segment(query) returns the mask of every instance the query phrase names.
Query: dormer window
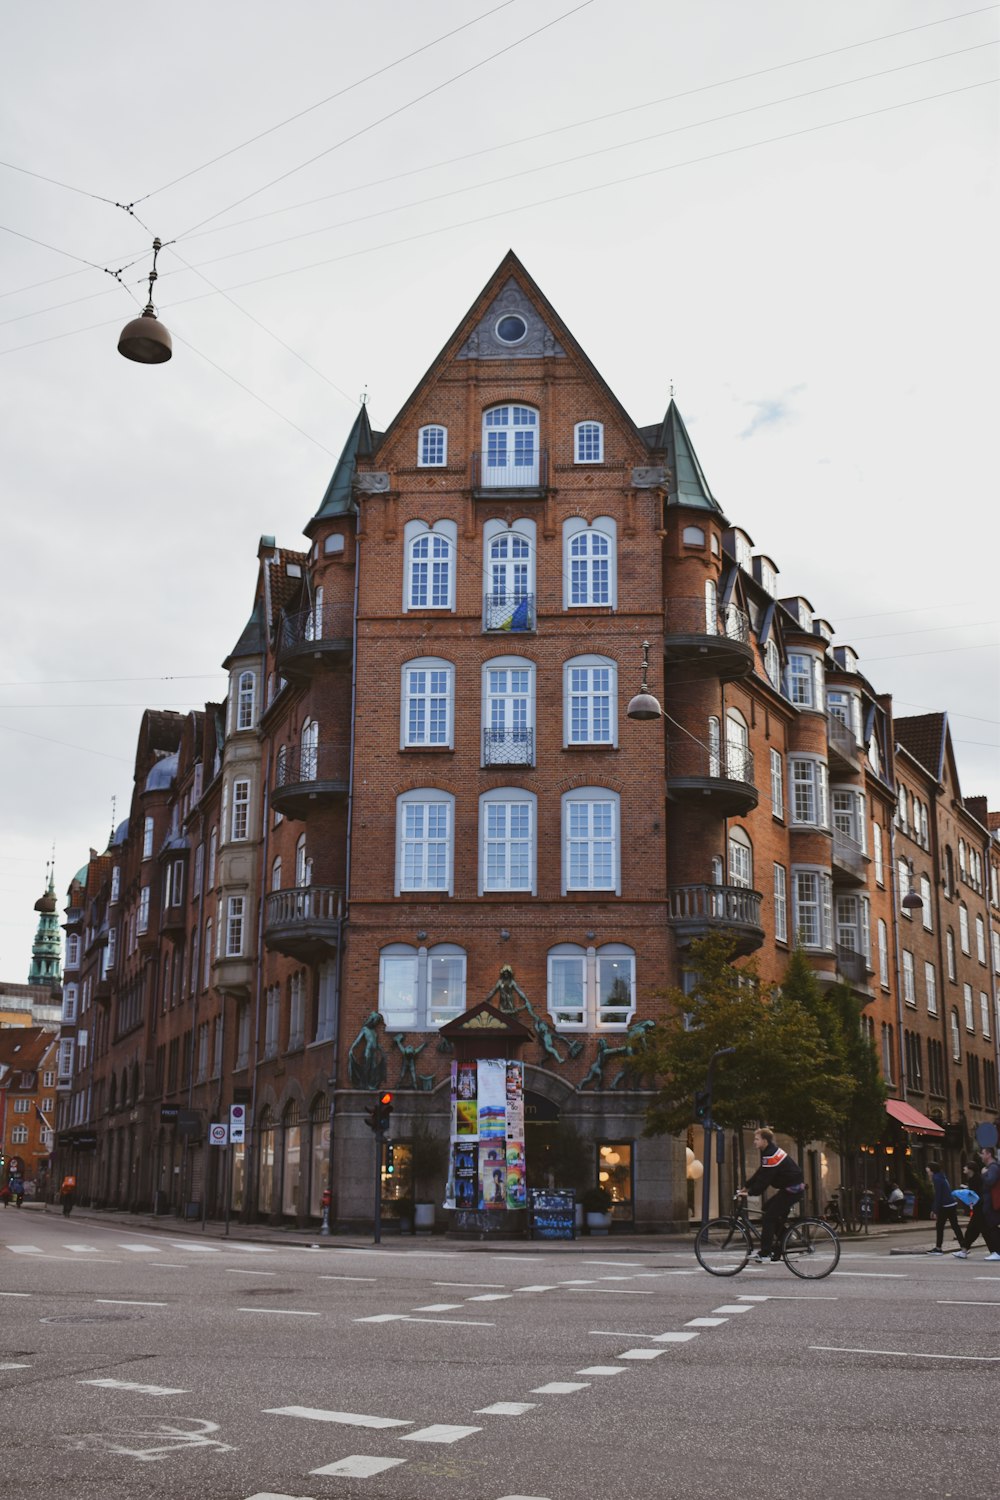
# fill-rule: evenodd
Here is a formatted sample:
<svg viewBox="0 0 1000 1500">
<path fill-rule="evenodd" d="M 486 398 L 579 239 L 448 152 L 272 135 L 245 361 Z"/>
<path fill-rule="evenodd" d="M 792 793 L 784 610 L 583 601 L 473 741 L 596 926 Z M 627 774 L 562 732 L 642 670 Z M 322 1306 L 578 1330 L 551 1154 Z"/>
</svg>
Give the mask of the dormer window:
<svg viewBox="0 0 1000 1500">
<path fill-rule="evenodd" d="M 538 413 L 534 408 L 518 405 L 505 405 L 492 408 L 483 415 L 483 456 L 481 482 L 484 487 L 501 488 L 537 487 L 539 478 Z"/>
<path fill-rule="evenodd" d="M 447 428 L 439 425 L 429 425 L 420 429 L 418 436 L 418 467 L 444 467 L 447 462 Z"/>
<path fill-rule="evenodd" d="M 586 421 L 576 424 L 574 430 L 574 461 L 578 464 L 602 463 L 604 457 L 603 436 L 603 424 L 593 421 Z"/>
</svg>

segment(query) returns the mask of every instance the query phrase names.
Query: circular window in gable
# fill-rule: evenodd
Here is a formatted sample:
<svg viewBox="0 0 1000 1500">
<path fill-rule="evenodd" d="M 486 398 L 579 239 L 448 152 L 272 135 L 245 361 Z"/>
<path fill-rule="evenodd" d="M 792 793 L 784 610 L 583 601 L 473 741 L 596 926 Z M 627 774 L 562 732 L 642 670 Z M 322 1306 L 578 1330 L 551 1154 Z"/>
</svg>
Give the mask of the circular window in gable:
<svg viewBox="0 0 1000 1500">
<path fill-rule="evenodd" d="M 516 345 L 523 341 L 527 334 L 527 325 L 524 318 L 516 314 L 507 314 L 500 318 L 495 329 L 496 336 L 500 342 L 510 345 Z"/>
</svg>

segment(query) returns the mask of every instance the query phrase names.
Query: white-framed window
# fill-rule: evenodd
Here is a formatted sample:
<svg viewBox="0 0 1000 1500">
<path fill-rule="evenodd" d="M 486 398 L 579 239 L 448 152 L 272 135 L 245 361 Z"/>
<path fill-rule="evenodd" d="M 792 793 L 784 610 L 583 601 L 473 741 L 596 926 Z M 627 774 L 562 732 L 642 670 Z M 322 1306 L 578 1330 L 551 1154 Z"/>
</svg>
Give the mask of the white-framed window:
<svg viewBox="0 0 1000 1500">
<path fill-rule="evenodd" d="M 150 858 L 153 853 L 154 827 L 154 820 L 152 816 L 147 815 L 144 819 L 143 827 L 142 860 Z"/>
<path fill-rule="evenodd" d="M 950 1029 L 952 1052 L 952 1060 L 957 1063 L 961 1061 L 961 1033 L 958 1012 L 953 1006 L 950 1013 Z"/>
<path fill-rule="evenodd" d="M 549 951 L 547 959 L 547 1008 L 557 1027 L 562 1031 L 581 1030 L 593 1031 L 626 1030 L 635 1009 L 635 954 L 631 948 L 618 944 L 603 945 L 599 948 L 585 948 L 572 944 L 560 944 Z"/>
<path fill-rule="evenodd" d="M 304 1046 L 305 1038 L 306 974 L 304 970 L 299 970 L 292 974 L 289 983 L 289 1025 L 288 1050 L 296 1050 Z"/>
<path fill-rule="evenodd" d="M 564 663 L 564 745 L 617 746 L 617 662 L 605 656 L 579 656 Z"/>
<path fill-rule="evenodd" d="M 774 897 L 775 919 L 775 936 L 776 940 L 783 943 L 788 941 L 788 909 L 787 886 L 787 872 L 783 865 L 774 863 Z"/>
<path fill-rule="evenodd" d="M 279 854 L 272 863 L 271 884 L 270 888 L 272 892 L 280 891 L 282 887 L 282 859 Z"/>
<path fill-rule="evenodd" d="M 106 968 L 109 970 L 115 966 L 117 953 L 117 927 L 110 927 L 108 933 L 108 940 L 106 950 Z"/>
<path fill-rule="evenodd" d="M 902 954 L 903 972 L 903 993 L 905 1004 L 916 1007 L 916 1000 L 913 953 L 903 948 Z"/>
<path fill-rule="evenodd" d="M 964 840 L 960 838 L 958 844 L 958 855 L 960 875 L 963 880 L 967 880 L 967 859 L 966 846 Z"/>
<path fill-rule="evenodd" d="M 242 778 L 234 781 L 233 786 L 233 800 L 231 837 L 233 841 L 245 841 L 249 835 L 250 781 Z"/>
<path fill-rule="evenodd" d="M 424 522 L 412 520 L 404 526 L 404 540 L 406 559 L 406 576 L 404 594 L 404 610 L 424 609 L 455 611 L 455 559 L 457 548 L 457 523 L 442 519 L 429 526 Z"/>
<path fill-rule="evenodd" d="M 788 653 L 787 670 L 788 695 L 791 702 L 798 707 L 822 711 L 824 703 L 823 666 L 821 658 L 810 652 L 798 652 L 792 651 Z"/>
<path fill-rule="evenodd" d="M 619 795 L 603 788 L 583 787 L 563 795 L 562 801 L 563 858 L 562 894 L 577 890 L 608 890 L 620 895 L 619 810 Z"/>
<path fill-rule="evenodd" d="M 836 898 L 835 911 L 837 944 L 863 956 L 868 966 L 871 959 L 870 907 L 868 898 L 851 895 L 841 895 Z"/>
<path fill-rule="evenodd" d="M 827 690 L 826 699 L 829 715 L 839 720 L 853 735 L 859 745 L 863 740 L 862 710 L 860 696 L 852 691 L 840 689 Z"/>
<path fill-rule="evenodd" d="M 109 900 L 110 904 L 114 904 L 118 902 L 120 898 L 121 878 L 121 866 L 115 865 L 112 870 L 111 886 Z"/>
<path fill-rule="evenodd" d="M 483 416 L 481 481 L 482 487 L 505 488 L 537 487 L 539 481 L 539 419 L 537 409 L 519 404 L 506 404 L 488 409 Z"/>
<path fill-rule="evenodd" d="M 873 857 L 875 881 L 878 886 L 884 887 L 884 864 L 883 831 L 881 825 L 877 822 L 873 822 L 872 826 L 873 836 Z"/>
<path fill-rule="evenodd" d="M 726 776 L 731 780 L 747 782 L 753 785 L 753 760 L 749 747 L 749 728 L 747 722 L 739 710 L 731 708 L 726 711 Z"/>
<path fill-rule="evenodd" d="M 947 974 L 950 981 L 955 982 L 957 977 L 956 970 L 956 955 L 955 942 L 953 930 L 950 927 L 946 932 L 946 954 Z"/>
<path fill-rule="evenodd" d="M 1000 974 L 1000 932 L 993 930 L 991 934 L 991 942 L 993 957 L 993 969 L 995 973 Z"/>
<path fill-rule="evenodd" d="M 422 658 L 403 664 L 402 673 L 401 748 L 431 747 L 452 748 L 454 741 L 454 696 L 455 668 L 451 662 L 435 658 Z"/>
<path fill-rule="evenodd" d="M 971 1033 L 974 1032 L 975 1026 L 973 989 L 970 983 L 963 983 L 963 995 L 965 1022 L 966 1030 Z"/>
<path fill-rule="evenodd" d="M 436 789 L 418 789 L 397 797 L 397 836 L 396 893 L 431 890 L 452 894 L 454 853 L 453 846 L 454 812 L 454 796 Z"/>
<path fill-rule="evenodd" d="M 534 765 L 535 693 L 536 670 L 534 662 L 518 657 L 504 657 L 487 661 L 483 668 L 483 732 L 482 765 Z"/>
<path fill-rule="evenodd" d="M 379 1011 L 385 1022 L 387 1032 L 411 1030 L 434 1030 L 465 1010 L 466 954 L 462 948 L 451 944 L 439 944 L 429 948 L 415 948 L 402 944 L 392 944 L 381 950 L 379 969 Z"/>
<path fill-rule="evenodd" d="M 682 542 L 684 546 L 704 547 L 706 543 L 706 534 L 702 527 L 694 525 L 688 525 L 683 528 L 682 535 Z"/>
<path fill-rule="evenodd" d="M 574 425 L 574 463 L 579 464 L 593 464 L 602 462 L 604 457 L 603 424 L 595 421 L 583 421 Z"/>
<path fill-rule="evenodd" d="M 79 966 L 80 948 L 80 938 L 78 934 L 69 934 L 66 940 L 66 950 L 65 967 L 68 969 L 74 969 Z"/>
<path fill-rule="evenodd" d="M 336 967 L 334 963 L 328 962 L 319 966 L 317 993 L 316 1028 L 314 1040 L 318 1043 L 329 1040 L 334 1036 L 336 1013 Z"/>
<path fill-rule="evenodd" d="M 831 944 L 832 918 L 832 885 L 829 873 L 819 870 L 793 867 L 793 913 L 795 929 L 798 941 L 804 948 L 828 951 Z"/>
<path fill-rule="evenodd" d="M 318 779 L 319 727 L 318 721 L 308 717 L 303 721 L 299 742 L 299 778 L 303 783 Z"/>
<path fill-rule="evenodd" d="M 781 675 L 781 661 L 779 648 L 773 636 L 769 636 L 764 647 L 764 666 L 766 675 L 772 686 L 776 689 L 780 689 Z"/>
<path fill-rule="evenodd" d="M 265 1029 L 263 1055 L 265 1059 L 272 1058 L 277 1055 L 279 1042 L 280 1004 L 280 986 L 276 984 L 267 988 L 265 995 Z"/>
<path fill-rule="evenodd" d="M 866 824 L 864 794 L 852 788 L 835 787 L 831 793 L 833 831 L 842 839 L 847 841 L 858 853 L 867 853 L 865 844 Z"/>
<path fill-rule="evenodd" d="M 535 522 L 529 518 L 518 518 L 508 524 L 505 520 L 494 518 L 486 521 L 484 528 L 484 576 L 487 582 L 484 604 L 484 630 L 518 633 L 535 630 L 535 612 L 534 603 L 537 547 Z"/>
<path fill-rule="evenodd" d="M 194 857 L 192 881 L 192 897 L 197 899 L 202 893 L 204 877 L 204 859 L 205 851 L 203 841 L 196 846 Z"/>
<path fill-rule="evenodd" d="M 783 821 L 784 815 L 784 773 L 782 757 L 780 752 L 772 748 L 770 753 L 772 817 Z"/>
<path fill-rule="evenodd" d="M 731 827 L 729 831 L 728 844 L 729 884 L 737 887 L 753 889 L 753 852 L 751 842 L 745 831 L 739 827 Z"/>
<path fill-rule="evenodd" d="M 496 891 L 536 894 L 536 794 L 517 788 L 497 788 L 480 797 L 480 894 Z"/>
<path fill-rule="evenodd" d="M 921 914 L 923 928 L 928 931 L 932 930 L 933 917 L 931 899 L 931 883 L 928 876 L 922 875 L 920 879 L 920 892 L 923 905 Z"/>
<path fill-rule="evenodd" d="M 297 840 L 295 852 L 295 887 L 301 889 L 310 886 L 312 882 L 312 858 L 308 855 L 306 835 L 302 833 Z"/>
<path fill-rule="evenodd" d="M 922 846 L 925 850 L 929 849 L 929 832 L 928 811 L 926 805 L 921 805 L 920 816 L 920 841 Z"/>
<path fill-rule="evenodd" d="M 612 517 L 598 517 L 590 524 L 582 517 L 576 516 L 565 520 L 563 528 L 564 563 L 564 608 L 617 607 L 616 576 L 617 524 Z"/>
<path fill-rule="evenodd" d="M 243 949 L 244 921 L 245 898 L 241 896 L 230 896 L 228 900 L 228 913 L 226 939 L 226 957 L 242 957 Z"/>
<path fill-rule="evenodd" d="M 210 834 L 207 879 L 207 888 L 210 890 L 214 888 L 216 883 L 217 851 L 218 847 L 218 827 L 213 827 Z"/>
<path fill-rule="evenodd" d="M 959 905 L 959 923 L 960 943 L 963 954 L 970 955 L 970 935 L 968 909 L 963 901 Z"/>
<path fill-rule="evenodd" d="M 719 634 L 718 599 L 717 582 L 713 579 L 707 579 L 704 586 L 705 596 L 705 634 L 710 635 Z"/>
<path fill-rule="evenodd" d="M 901 857 L 897 862 L 897 878 L 899 887 L 900 915 L 908 921 L 912 920 L 912 910 L 902 905 L 903 898 L 909 893 L 911 886 L 909 860 Z"/>
<path fill-rule="evenodd" d="M 447 428 L 437 424 L 429 424 L 419 429 L 418 438 L 418 452 L 417 461 L 418 467 L 444 467 L 447 463 Z"/>
<path fill-rule="evenodd" d="M 141 934 L 148 931 L 150 902 L 150 890 L 149 886 L 143 886 L 140 891 L 140 895 L 138 911 L 137 931 Z"/>
<path fill-rule="evenodd" d="M 981 991 L 979 996 L 981 1029 L 983 1037 L 988 1040 L 991 1034 L 990 1027 L 990 1003 L 988 994 Z"/>
<path fill-rule="evenodd" d="M 987 961 L 985 927 L 983 916 L 977 915 L 975 919 L 977 958 L 980 964 L 985 965 Z"/>
<path fill-rule="evenodd" d="M 878 919 L 877 928 L 878 964 L 880 987 L 885 990 L 889 990 L 889 960 L 887 923 L 882 919 Z"/>
<path fill-rule="evenodd" d="M 212 943 L 213 939 L 213 920 L 210 916 L 205 923 L 205 936 L 203 982 L 203 989 L 209 989 L 211 977 L 211 968 L 213 949 Z"/>
<path fill-rule="evenodd" d="M 237 702 L 236 725 L 237 732 L 254 728 L 255 694 L 255 674 L 248 670 L 240 673 L 237 688 Z"/>
<path fill-rule="evenodd" d="M 64 1024 L 75 1024 L 77 1013 L 78 989 L 77 984 L 67 984 L 64 988 L 63 995 L 62 1018 Z"/>
<path fill-rule="evenodd" d="M 936 1016 L 938 1012 L 936 977 L 936 973 L 933 963 L 926 960 L 924 964 L 925 982 L 925 992 L 928 1015 Z"/>
<path fill-rule="evenodd" d="M 709 756 L 709 777 L 717 778 L 721 776 L 721 738 L 720 719 L 715 715 L 709 715 L 707 721 L 707 741 Z"/>
<path fill-rule="evenodd" d="M 23 1145 L 27 1143 L 29 1134 L 27 1125 L 18 1125 L 12 1128 L 11 1137 L 11 1141 L 13 1145 Z"/>
<path fill-rule="evenodd" d="M 817 757 L 789 756 L 791 823 L 824 828 L 829 827 L 827 767 L 825 761 Z"/>
</svg>

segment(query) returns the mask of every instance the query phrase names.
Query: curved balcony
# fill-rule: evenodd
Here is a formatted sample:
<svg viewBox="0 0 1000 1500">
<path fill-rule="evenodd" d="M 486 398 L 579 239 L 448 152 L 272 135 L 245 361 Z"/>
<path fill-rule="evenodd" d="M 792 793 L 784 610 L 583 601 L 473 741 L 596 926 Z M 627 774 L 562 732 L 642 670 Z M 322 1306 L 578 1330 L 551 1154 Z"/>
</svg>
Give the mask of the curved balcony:
<svg viewBox="0 0 1000 1500">
<path fill-rule="evenodd" d="M 831 771 L 846 771 L 855 775 L 859 772 L 858 758 L 860 750 L 859 744 L 853 732 L 837 714 L 829 712 L 827 716 L 828 724 L 828 763 Z"/>
<path fill-rule="evenodd" d="M 690 738 L 669 739 L 666 747 L 668 796 L 675 801 L 696 805 L 720 817 L 745 815 L 758 804 L 758 794 L 754 780 L 754 756 L 743 746 L 728 744 L 715 753 Z"/>
<path fill-rule="evenodd" d="M 670 597 L 664 603 L 664 654 L 666 667 L 683 665 L 685 676 L 715 677 L 721 680 L 730 680 L 751 673 L 755 664 L 751 642 L 749 617 L 733 604 L 716 615 L 709 610 L 705 597 Z"/>
<path fill-rule="evenodd" d="M 279 622 L 275 652 L 276 667 L 281 675 L 290 681 L 301 682 L 310 680 L 316 674 L 330 670 L 342 663 L 353 649 L 353 618 L 351 605 L 322 603 L 308 610 L 283 615 Z"/>
<path fill-rule="evenodd" d="M 731 940 L 733 957 L 748 954 L 762 945 L 765 935 L 761 922 L 762 894 L 752 889 L 725 885 L 697 884 L 669 887 L 668 892 L 668 922 L 674 931 L 678 946 L 683 948 L 712 933 L 724 933 Z"/>
<path fill-rule="evenodd" d="M 309 962 L 320 961 L 336 948 L 342 911 L 343 890 L 339 887 L 308 886 L 273 892 L 266 897 L 264 921 L 264 942 L 270 950 Z"/>
<path fill-rule="evenodd" d="M 866 881 L 866 858 L 859 842 L 845 832 L 834 828 L 832 839 L 831 862 L 834 883 L 842 885 L 863 885 Z"/>
<path fill-rule="evenodd" d="M 298 820 L 304 820 L 310 812 L 329 805 L 346 794 L 348 788 L 349 748 L 346 744 L 320 747 L 285 746 L 280 749 L 276 759 L 275 776 L 270 798 L 272 807 L 283 815 Z"/>
</svg>

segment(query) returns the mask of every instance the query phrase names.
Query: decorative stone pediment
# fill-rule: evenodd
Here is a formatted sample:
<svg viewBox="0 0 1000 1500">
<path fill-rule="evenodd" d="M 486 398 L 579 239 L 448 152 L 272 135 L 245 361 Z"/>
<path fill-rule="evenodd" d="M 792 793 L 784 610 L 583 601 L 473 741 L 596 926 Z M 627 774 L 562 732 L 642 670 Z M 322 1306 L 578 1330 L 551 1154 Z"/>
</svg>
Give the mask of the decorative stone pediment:
<svg viewBox="0 0 1000 1500">
<path fill-rule="evenodd" d="M 515 280 L 511 278 L 493 302 L 475 329 L 468 337 L 457 355 L 458 359 L 538 359 L 546 357 L 566 358 L 566 352 L 549 326 Z M 503 341 L 496 330 L 506 315 L 523 318 L 525 329 L 523 337 L 514 343 Z"/>
<path fill-rule="evenodd" d="M 474 1038 L 520 1042 L 530 1040 L 532 1033 L 512 1015 L 501 1011 L 486 1002 L 482 1002 L 440 1027 L 440 1035 L 452 1041 L 468 1038 Z"/>
</svg>

